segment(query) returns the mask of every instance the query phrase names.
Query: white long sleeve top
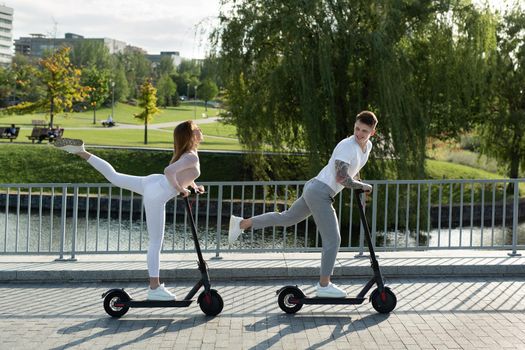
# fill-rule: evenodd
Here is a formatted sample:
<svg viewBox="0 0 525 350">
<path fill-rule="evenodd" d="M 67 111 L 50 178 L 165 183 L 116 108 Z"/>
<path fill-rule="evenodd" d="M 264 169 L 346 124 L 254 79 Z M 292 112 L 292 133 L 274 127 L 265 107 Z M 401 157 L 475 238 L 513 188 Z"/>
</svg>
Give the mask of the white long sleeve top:
<svg viewBox="0 0 525 350">
<path fill-rule="evenodd" d="M 200 176 L 200 164 L 198 155 L 196 151 L 192 151 L 185 153 L 176 161 L 168 166 L 164 170 L 164 174 L 171 186 L 172 186 L 180 193 L 189 186 L 196 187 L 194 180 Z"/>
</svg>

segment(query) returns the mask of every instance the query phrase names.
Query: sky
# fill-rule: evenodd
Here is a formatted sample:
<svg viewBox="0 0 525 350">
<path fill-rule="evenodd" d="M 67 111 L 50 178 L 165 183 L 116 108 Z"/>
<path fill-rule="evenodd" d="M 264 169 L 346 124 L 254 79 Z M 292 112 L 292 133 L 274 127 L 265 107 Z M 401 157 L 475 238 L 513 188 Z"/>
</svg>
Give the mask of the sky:
<svg viewBox="0 0 525 350">
<path fill-rule="evenodd" d="M 51 37 L 63 38 L 65 33 L 71 32 L 89 38 L 98 38 L 105 37 L 123 41 L 130 45 L 137 46 L 144 49 L 151 54 L 157 54 L 161 51 L 179 51 L 183 58 L 204 58 L 209 49 L 208 40 L 209 33 L 218 23 L 220 0 L 157 0 L 153 1 L 141 0 L 0 0 L 0 3 L 14 9 L 13 30 L 13 40 L 34 33 L 44 34 Z M 503 9 L 505 3 L 520 2 L 524 5 L 525 0 L 473 0 L 479 4 L 487 1 L 497 8 Z"/>
<path fill-rule="evenodd" d="M 13 29 L 13 40 L 36 32 L 51 37 L 63 38 L 65 33 L 74 33 L 89 38 L 113 38 L 144 49 L 151 54 L 157 54 L 161 51 L 179 51 L 181 56 L 187 58 L 204 58 L 209 47 L 207 43 L 209 33 L 218 23 L 220 0 L 157 0 L 153 1 L 137 0 L 0 0 L 0 4 L 14 8 Z"/>
</svg>

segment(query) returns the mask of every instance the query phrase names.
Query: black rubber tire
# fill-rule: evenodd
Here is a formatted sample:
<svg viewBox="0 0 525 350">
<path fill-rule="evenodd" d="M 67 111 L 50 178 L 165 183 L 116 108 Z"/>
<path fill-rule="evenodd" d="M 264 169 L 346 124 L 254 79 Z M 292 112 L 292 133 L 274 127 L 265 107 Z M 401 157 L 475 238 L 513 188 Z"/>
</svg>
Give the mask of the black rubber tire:
<svg viewBox="0 0 525 350">
<path fill-rule="evenodd" d="M 279 293 L 278 298 L 278 302 L 280 309 L 289 314 L 293 314 L 297 312 L 302 308 L 303 304 L 291 304 L 287 301 L 291 298 L 304 298 L 304 294 L 296 287 L 286 287 Z"/>
<path fill-rule="evenodd" d="M 216 316 L 222 312 L 224 304 L 222 298 L 216 290 L 210 288 L 209 292 L 204 291 L 199 295 L 198 300 L 199 305 L 204 314 L 211 316 Z"/>
<path fill-rule="evenodd" d="M 382 296 L 378 289 L 376 289 L 371 293 L 370 299 L 372 303 L 373 308 L 378 312 L 383 314 L 387 314 L 395 309 L 397 303 L 397 299 L 394 293 L 387 287 L 385 287 Z"/>
<path fill-rule="evenodd" d="M 130 307 L 114 307 L 114 303 L 119 301 L 126 302 L 130 300 L 130 298 L 128 294 L 122 290 L 117 291 L 113 291 L 109 293 L 105 296 L 103 304 L 105 310 L 110 316 L 115 318 L 119 318 L 127 313 Z"/>
</svg>

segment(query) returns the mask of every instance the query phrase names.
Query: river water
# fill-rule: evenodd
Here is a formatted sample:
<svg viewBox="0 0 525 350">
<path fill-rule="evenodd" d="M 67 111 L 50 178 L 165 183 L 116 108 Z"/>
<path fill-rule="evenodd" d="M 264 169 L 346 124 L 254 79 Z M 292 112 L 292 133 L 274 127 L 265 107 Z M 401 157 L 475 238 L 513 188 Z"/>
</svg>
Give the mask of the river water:
<svg viewBox="0 0 525 350">
<path fill-rule="evenodd" d="M 396 246 L 400 248 L 413 247 L 449 247 L 454 248 L 463 247 L 467 248 L 472 247 L 509 246 L 513 243 L 511 227 L 488 227 L 444 228 L 431 230 L 429 235 L 422 231 L 418 235 L 414 232 L 378 232 L 376 243 L 378 247 L 392 248 Z M 87 218 L 83 217 L 78 219 L 75 247 L 76 252 L 136 251 L 147 250 L 148 238 L 145 222 L 138 220 L 121 220 L 110 218 Z M 0 252 L 60 252 L 62 224 L 58 215 L 43 215 L 40 219 L 39 215 L 31 215 L 29 220 L 27 215 L 8 214 L 6 227 L 6 213 L 0 213 Z M 230 247 L 227 241 L 227 220 L 223 220 L 218 238 L 217 222 L 209 222 L 206 226 L 205 217 L 198 220 L 198 234 L 202 250 L 216 250 L 216 242 L 220 239 L 220 249 L 271 249 L 315 247 L 321 245 L 321 240 L 311 233 L 314 226 L 310 226 L 310 233 L 305 240 L 303 230 L 291 227 L 284 230 L 280 227 L 244 233 L 239 241 Z M 163 249 L 168 251 L 193 250 L 193 244 L 189 223 L 179 218 L 177 222 L 167 222 Z M 67 217 L 64 244 L 66 252 L 71 251 L 74 228 L 72 218 Z M 518 245 L 525 245 L 525 222 L 518 226 Z M 351 247 L 357 247 L 359 243 L 357 231 L 353 233 Z M 343 231 L 343 246 L 348 246 L 348 238 Z"/>
</svg>

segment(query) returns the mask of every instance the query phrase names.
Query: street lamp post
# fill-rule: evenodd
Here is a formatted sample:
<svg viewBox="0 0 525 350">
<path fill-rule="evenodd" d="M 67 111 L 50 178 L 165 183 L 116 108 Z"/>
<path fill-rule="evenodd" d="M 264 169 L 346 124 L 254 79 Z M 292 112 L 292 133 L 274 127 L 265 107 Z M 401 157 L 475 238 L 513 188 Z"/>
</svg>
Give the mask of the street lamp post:
<svg viewBox="0 0 525 350">
<path fill-rule="evenodd" d="M 196 84 L 195 86 L 195 90 L 194 105 L 194 119 L 196 119 L 196 110 L 197 94 L 197 90 L 198 86 Z"/>
<path fill-rule="evenodd" d="M 113 81 L 111 81 L 112 93 L 112 109 L 111 118 L 113 122 L 114 116 L 114 90 L 115 82 Z"/>
</svg>

